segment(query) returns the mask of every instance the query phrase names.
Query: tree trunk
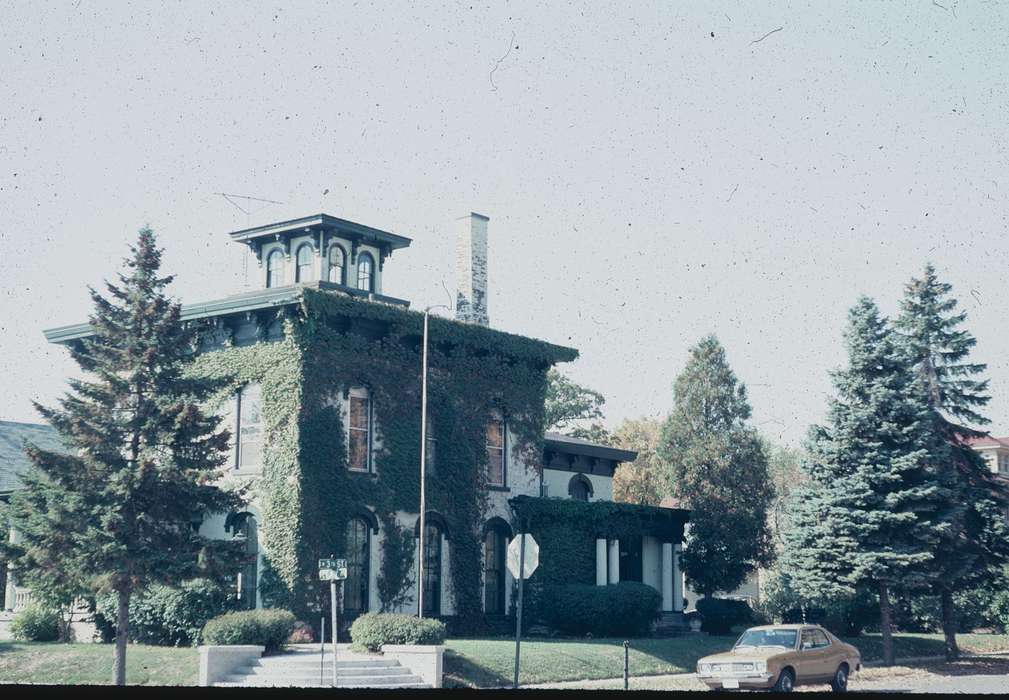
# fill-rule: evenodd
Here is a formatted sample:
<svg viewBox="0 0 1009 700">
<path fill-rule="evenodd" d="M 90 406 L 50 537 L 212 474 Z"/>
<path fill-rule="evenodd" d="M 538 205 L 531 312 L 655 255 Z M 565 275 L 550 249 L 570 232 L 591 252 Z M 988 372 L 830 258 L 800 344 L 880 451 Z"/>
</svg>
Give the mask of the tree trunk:
<svg viewBox="0 0 1009 700">
<path fill-rule="evenodd" d="M 126 651 L 129 625 L 128 610 L 130 595 L 129 590 L 119 590 L 117 601 L 117 622 L 114 654 L 113 683 L 117 685 L 126 685 Z"/>
<path fill-rule="evenodd" d="M 889 598 L 887 585 L 881 582 L 879 586 L 880 628 L 882 641 L 883 661 L 884 666 L 894 666 L 894 654 L 891 625 L 891 607 Z"/>
<path fill-rule="evenodd" d="M 956 660 L 959 656 L 959 651 L 956 638 L 956 634 L 958 627 L 955 606 L 951 589 L 943 588 L 941 592 L 942 618 L 942 624 L 945 641 L 945 654 L 948 661 Z"/>
</svg>

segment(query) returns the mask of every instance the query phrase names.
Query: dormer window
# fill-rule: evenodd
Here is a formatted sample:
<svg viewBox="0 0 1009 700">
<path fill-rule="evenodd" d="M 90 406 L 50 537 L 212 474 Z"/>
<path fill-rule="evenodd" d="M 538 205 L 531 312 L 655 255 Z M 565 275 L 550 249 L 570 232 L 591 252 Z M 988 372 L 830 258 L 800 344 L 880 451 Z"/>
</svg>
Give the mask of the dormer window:
<svg viewBox="0 0 1009 700">
<path fill-rule="evenodd" d="M 373 292 L 374 276 L 374 261 L 370 253 L 365 252 L 358 255 L 358 288 L 365 291 Z"/>
<path fill-rule="evenodd" d="M 330 246 L 328 254 L 328 270 L 327 277 L 329 282 L 343 285 L 346 284 L 345 279 L 345 254 L 343 250 L 340 246 L 334 244 Z"/>
<path fill-rule="evenodd" d="M 311 244 L 303 244 L 298 248 L 296 256 L 296 274 L 295 281 L 301 283 L 312 281 L 314 277 L 313 272 L 313 263 L 314 253 Z"/>
<path fill-rule="evenodd" d="M 284 277 L 284 257 L 282 251 L 278 250 L 273 250 L 267 257 L 267 288 L 283 286 L 285 282 Z"/>
</svg>

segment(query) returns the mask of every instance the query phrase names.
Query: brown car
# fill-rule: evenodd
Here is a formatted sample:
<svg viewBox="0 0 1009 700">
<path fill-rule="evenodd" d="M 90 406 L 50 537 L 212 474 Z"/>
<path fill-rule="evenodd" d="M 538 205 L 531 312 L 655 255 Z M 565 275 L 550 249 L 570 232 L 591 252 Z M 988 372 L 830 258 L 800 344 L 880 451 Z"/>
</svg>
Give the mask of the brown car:
<svg viewBox="0 0 1009 700">
<path fill-rule="evenodd" d="M 729 651 L 704 657 L 697 662 L 697 677 L 712 689 L 772 689 L 779 692 L 791 692 L 796 685 L 829 684 L 835 692 L 846 691 L 849 675 L 861 670 L 861 655 L 857 648 L 842 641 L 820 626 L 805 624 L 783 624 L 753 627 L 745 631 Z"/>
</svg>

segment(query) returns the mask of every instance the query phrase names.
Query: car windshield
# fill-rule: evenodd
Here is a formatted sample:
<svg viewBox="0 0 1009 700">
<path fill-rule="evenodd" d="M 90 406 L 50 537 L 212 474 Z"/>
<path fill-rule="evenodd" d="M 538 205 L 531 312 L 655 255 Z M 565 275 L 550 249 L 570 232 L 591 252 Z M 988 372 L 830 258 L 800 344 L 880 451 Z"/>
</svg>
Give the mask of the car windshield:
<svg viewBox="0 0 1009 700">
<path fill-rule="evenodd" d="M 795 647 L 797 635 L 796 629 L 771 629 L 751 629 L 744 632 L 736 643 L 734 647 L 745 647 L 776 646 L 791 649 Z"/>
</svg>

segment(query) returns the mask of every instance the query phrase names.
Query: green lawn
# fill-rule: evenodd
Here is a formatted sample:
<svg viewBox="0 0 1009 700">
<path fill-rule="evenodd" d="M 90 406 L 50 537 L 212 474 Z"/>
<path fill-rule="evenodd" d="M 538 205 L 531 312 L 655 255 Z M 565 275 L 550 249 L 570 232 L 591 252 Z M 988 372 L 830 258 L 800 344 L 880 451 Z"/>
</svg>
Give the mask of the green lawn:
<svg viewBox="0 0 1009 700">
<path fill-rule="evenodd" d="M 623 671 L 623 639 L 539 639 L 522 641 L 520 683 L 527 684 L 620 677 Z M 444 668 L 446 686 L 498 687 L 512 684 L 514 664 L 514 639 L 454 639 L 447 641 Z M 691 635 L 677 638 L 631 640 L 629 667 L 632 676 L 693 672 L 699 657 L 731 647 L 736 637 L 710 637 L 706 635 Z M 895 650 L 897 658 L 943 654 L 943 644 L 941 634 L 900 634 L 895 636 Z M 957 637 L 963 651 L 1009 650 L 1009 635 L 965 634 Z M 881 658 L 881 643 L 878 634 L 848 640 L 860 649 L 865 661 Z"/>
<path fill-rule="evenodd" d="M 0 642 L 0 683 L 89 684 L 110 684 L 112 676 L 113 646 L 106 644 L 79 644 Z M 127 683 L 139 685 L 196 685 L 198 681 L 198 654 L 195 648 L 158 647 L 132 644 L 127 649 Z"/>
<path fill-rule="evenodd" d="M 112 645 L 0 642 L 0 683 L 109 684 L 111 677 L 113 649 Z M 522 642 L 521 680 L 523 684 L 619 677 L 623 669 L 623 639 L 535 639 Z M 453 639 L 447 641 L 444 665 L 446 686 L 497 687 L 510 685 L 513 673 L 514 639 Z M 631 639 L 630 672 L 632 677 L 693 671 L 698 657 L 730 647 L 735 638 L 692 635 L 670 639 Z M 198 655 L 196 649 L 130 645 L 127 655 L 127 682 L 139 685 L 196 685 L 198 673 Z M 900 634 L 895 636 L 896 657 L 941 655 L 943 651 L 942 636 L 935 634 Z M 957 636 L 962 649 L 967 652 L 1009 650 L 1009 635 L 965 634 Z M 878 635 L 866 635 L 849 641 L 859 647 L 866 662 L 880 658 L 880 640 Z"/>
</svg>

